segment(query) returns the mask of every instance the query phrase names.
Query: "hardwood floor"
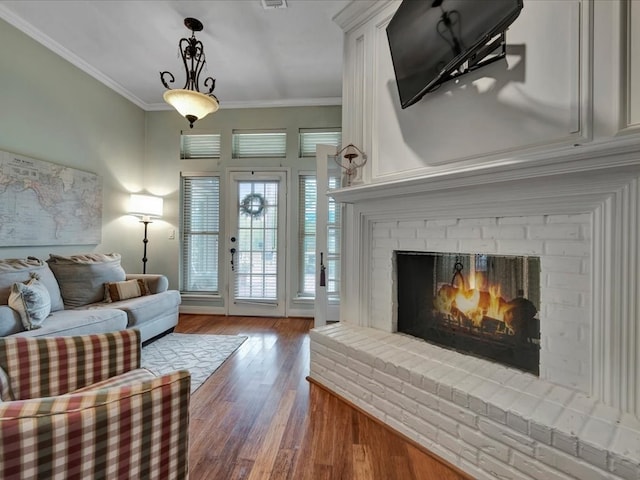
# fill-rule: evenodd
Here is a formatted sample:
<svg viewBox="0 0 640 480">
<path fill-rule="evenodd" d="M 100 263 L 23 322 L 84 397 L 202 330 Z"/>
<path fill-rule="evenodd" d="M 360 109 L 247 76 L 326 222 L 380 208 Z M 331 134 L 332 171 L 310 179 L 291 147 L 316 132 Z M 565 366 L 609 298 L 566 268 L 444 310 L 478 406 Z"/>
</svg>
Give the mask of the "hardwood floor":
<svg viewBox="0 0 640 480">
<path fill-rule="evenodd" d="M 428 455 L 322 388 L 307 381 L 309 366 L 309 331 L 313 323 L 309 319 L 287 318 L 230 317 L 202 315 L 181 315 L 176 332 L 245 335 L 249 338 L 192 396 L 190 410 L 190 479 L 249 480 L 456 480 L 466 478 Z"/>
</svg>

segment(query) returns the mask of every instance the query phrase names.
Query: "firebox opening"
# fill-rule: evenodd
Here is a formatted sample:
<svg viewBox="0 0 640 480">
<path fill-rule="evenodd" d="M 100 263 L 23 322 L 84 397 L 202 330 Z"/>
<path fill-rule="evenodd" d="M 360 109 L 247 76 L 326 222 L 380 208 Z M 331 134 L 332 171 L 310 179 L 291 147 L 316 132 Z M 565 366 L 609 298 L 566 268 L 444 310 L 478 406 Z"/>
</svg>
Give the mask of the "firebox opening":
<svg viewBox="0 0 640 480">
<path fill-rule="evenodd" d="M 539 375 L 540 325 L 539 317 L 540 295 L 540 257 L 532 257 L 474 254 L 411 252 L 395 251 L 398 331 L 456 351 L 481 357 Z"/>
</svg>

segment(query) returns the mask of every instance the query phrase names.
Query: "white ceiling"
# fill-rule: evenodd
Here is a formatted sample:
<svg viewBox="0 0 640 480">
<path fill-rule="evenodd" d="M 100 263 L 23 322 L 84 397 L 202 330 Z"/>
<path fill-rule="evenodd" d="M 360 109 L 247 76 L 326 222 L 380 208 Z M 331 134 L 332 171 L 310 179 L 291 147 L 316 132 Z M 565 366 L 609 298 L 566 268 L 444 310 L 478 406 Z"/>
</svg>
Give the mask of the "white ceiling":
<svg viewBox="0 0 640 480">
<path fill-rule="evenodd" d="M 168 109 L 161 96 L 165 89 L 160 81 L 159 71 L 170 71 L 176 78 L 175 87 L 181 88 L 186 78 L 178 47 L 180 38 L 192 35 L 183 22 L 185 17 L 195 17 L 203 23 L 205 29 L 195 35 L 203 43 L 207 61 L 201 80 L 210 75 L 216 79 L 215 93 L 222 108 L 273 106 L 332 105 L 341 104 L 342 66 L 342 31 L 331 19 L 348 4 L 350 0 L 287 0 L 287 8 L 264 10 L 260 0 L 163 1 L 141 0 L 48 0 L 10 1 L 0 0 L 0 17 L 29 35 L 146 110 Z"/>
</svg>

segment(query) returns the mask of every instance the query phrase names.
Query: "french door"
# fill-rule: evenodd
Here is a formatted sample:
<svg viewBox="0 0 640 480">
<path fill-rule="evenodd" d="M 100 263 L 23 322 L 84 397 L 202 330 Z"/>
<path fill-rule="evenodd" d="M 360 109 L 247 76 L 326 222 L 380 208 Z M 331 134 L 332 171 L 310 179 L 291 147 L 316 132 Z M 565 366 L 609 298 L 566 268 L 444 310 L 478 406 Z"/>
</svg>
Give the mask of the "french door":
<svg viewBox="0 0 640 480">
<path fill-rule="evenodd" d="M 227 234 L 229 293 L 228 311 L 230 315 L 265 316 L 285 316 L 285 283 L 286 185 L 286 172 L 229 172 L 228 205 L 229 230 Z"/>
<path fill-rule="evenodd" d="M 321 326 L 333 321 L 340 321 L 340 271 L 342 243 L 341 232 L 342 217 L 341 212 L 341 205 L 337 203 L 326 193 L 340 187 L 342 171 L 335 161 L 336 147 L 325 145 L 316 145 L 317 208 L 316 213 L 316 287 L 315 291 L 314 326 Z"/>
</svg>

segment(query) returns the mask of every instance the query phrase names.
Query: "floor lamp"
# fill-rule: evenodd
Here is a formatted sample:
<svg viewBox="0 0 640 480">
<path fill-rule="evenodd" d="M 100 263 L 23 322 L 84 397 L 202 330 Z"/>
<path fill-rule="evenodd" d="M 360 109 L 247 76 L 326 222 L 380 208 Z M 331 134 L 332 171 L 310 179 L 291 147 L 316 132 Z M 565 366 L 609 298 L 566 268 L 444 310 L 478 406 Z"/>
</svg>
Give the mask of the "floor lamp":
<svg viewBox="0 0 640 480">
<path fill-rule="evenodd" d="M 148 224 L 152 222 L 151 218 L 160 218 L 163 213 L 163 198 L 149 195 L 135 194 L 130 194 L 129 213 L 140 217 L 140 222 L 144 224 L 144 236 L 143 241 L 144 249 L 142 261 L 143 263 L 143 273 L 146 273 L 147 253 L 147 248 L 148 240 L 147 236 L 148 230 Z"/>
</svg>

